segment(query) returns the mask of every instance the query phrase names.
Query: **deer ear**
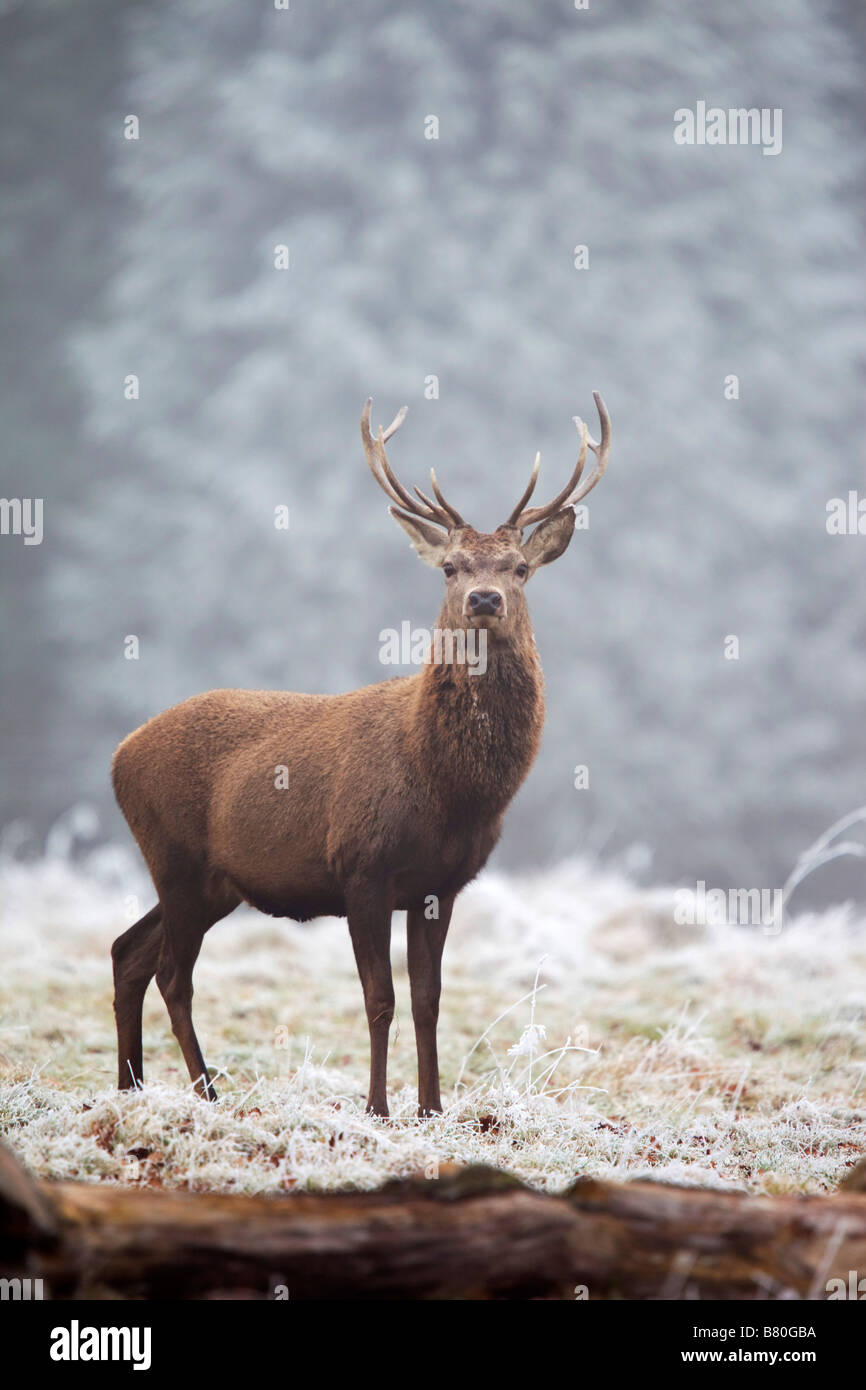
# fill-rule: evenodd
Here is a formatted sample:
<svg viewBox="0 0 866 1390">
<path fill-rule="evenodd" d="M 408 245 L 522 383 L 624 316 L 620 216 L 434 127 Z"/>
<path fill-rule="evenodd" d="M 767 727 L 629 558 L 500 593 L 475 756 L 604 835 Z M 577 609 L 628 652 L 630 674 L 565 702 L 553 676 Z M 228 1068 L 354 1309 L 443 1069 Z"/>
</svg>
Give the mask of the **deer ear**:
<svg viewBox="0 0 866 1390">
<path fill-rule="evenodd" d="M 390 506 L 389 512 L 408 534 L 413 545 L 422 560 L 433 568 L 441 567 L 443 556 L 451 543 L 448 534 L 418 518 L 412 517 Z"/>
<path fill-rule="evenodd" d="M 524 557 L 529 565 L 531 574 L 541 565 L 550 563 L 564 553 L 570 543 L 575 525 L 575 510 L 569 506 L 540 523 L 522 546 Z"/>
</svg>

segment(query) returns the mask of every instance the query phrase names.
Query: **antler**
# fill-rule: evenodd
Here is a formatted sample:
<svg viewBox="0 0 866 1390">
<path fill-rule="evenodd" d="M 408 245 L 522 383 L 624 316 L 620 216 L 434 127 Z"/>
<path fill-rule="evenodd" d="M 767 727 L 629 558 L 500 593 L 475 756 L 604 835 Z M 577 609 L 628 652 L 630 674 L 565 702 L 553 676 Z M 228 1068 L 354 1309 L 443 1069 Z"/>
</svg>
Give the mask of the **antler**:
<svg viewBox="0 0 866 1390">
<path fill-rule="evenodd" d="M 599 416 L 601 428 L 601 441 L 596 443 L 588 434 L 586 424 L 578 417 L 574 417 L 576 426 L 581 434 L 581 450 L 575 469 L 566 487 L 549 503 L 540 507 L 526 508 L 526 504 L 533 493 L 538 475 L 540 456 L 536 456 L 531 478 L 526 490 L 505 524 L 521 530 L 545 519 L 559 511 L 580 501 L 598 482 L 606 469 L 609 457 L 611 432 L 609 416 L 600 392 L 594 391 L 593 395 Z M 587 446 L 597 455 L 595 468 L 582 487 L 578 487 L 585 463 Z"/>
<path fill-rule="evenodd" d="M 444 497 L 439 487 L 434 470 L 430 469 L 433 491 L 440 506 L 418 488 L 414 489 L 421 501 L 422 506 L 406 491 L 394 474 L 388 462 L 384 447 L 385 442 L 397 432 L 405 417 L 408 407 L 402 407 L 386 431 L 380 426 L 377 438 L 373 436 L 370 426 L 370 415 L 372 398 L 368 398 L 362 411 L 361 422 L 361 435 L 368 464 L 375 479 L 391 501 L 412 514 L 441 526 L 449 531 L 467 524 L 456 510 Z"/>
</svg>

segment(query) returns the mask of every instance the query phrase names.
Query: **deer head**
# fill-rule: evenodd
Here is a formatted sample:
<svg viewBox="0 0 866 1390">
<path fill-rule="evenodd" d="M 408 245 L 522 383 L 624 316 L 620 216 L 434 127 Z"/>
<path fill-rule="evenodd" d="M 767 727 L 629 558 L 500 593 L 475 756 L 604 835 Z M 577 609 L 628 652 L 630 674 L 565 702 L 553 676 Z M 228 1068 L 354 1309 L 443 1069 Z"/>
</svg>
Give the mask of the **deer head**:
<svg viewBox="0 0 866 1390">
<path fill-rule="evenodd" d="M 545 506 L 527 507 L 539 476 L 540 454 L 536 456 L 529 483 L 507 520 L 491 534 L 476 531 L 444 497 L 431 467 L 431 483 L 435 501 L 416 487 L 417 501 L 399 482 L 388 461 L 384 444 L 397 432 L 408 410 L 404 405 L 389 427 L 374 437 L 370 427 L 371 398 L 366 401 L 361 418 L 362 439 L 370 471 L 393 505 L 388 510 L 408 534 L 419 556 L 430 566 L 441 569 L 447 582 L 443 618 L 451 628 L 485 627 L 493 638 L 508 639 L 526 616 L 524 586 L 537 569 L 564 554 L 575 528 L 575 506 L 599 481 L 607 467 L 611 435 L 609 414 L 599 393 L 593 393 L 601 425 L 600 443 L 589 437 L 585 423 L 574 417 L 581 439 L 578 461 L 566 486 Z M 588 446 L 597 456 L 592 474 L 580 485 Z M 525 539 L 523 532 L 534 527 Z"/>
</svg>

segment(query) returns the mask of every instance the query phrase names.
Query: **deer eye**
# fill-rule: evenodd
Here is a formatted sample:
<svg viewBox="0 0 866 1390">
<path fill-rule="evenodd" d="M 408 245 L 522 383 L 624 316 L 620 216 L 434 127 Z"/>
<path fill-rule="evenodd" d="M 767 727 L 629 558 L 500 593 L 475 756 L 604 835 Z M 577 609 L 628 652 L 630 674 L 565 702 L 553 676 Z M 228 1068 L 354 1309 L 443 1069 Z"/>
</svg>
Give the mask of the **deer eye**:
<svg viewBox="0 0 866 1390">
<path fill-rule="evenodd" d="M 528 565 L 524 562 L 520 562 L 516 568 L 516 576 L 521 579 L 525 578 L 528 574 Z"/>
<path fill-rule="evenodd" d="M 442 567 L 446 578 L 452 577 L 456 572 L 455 566 L 450 561 L 445 561 Z"/>
</svg>

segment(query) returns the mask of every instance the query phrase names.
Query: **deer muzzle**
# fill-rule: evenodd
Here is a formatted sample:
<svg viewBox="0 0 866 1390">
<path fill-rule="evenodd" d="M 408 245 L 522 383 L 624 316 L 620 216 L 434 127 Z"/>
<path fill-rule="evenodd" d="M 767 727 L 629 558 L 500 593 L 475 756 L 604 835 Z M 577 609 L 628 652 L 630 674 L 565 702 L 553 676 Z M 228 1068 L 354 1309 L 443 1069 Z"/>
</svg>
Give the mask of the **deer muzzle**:
<svg viewBox="0 0 866 1390">
<path fill-rule="evenodd" d="M 474 589 L 467 594 L 464 606 L 464 617 L 469 618 L 479 618 L 484 617 L 503 618 L 506 613 L 506 604 L 504 596 L 498 589 Z"/>
</svg>

